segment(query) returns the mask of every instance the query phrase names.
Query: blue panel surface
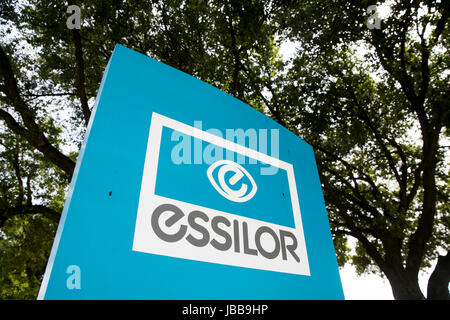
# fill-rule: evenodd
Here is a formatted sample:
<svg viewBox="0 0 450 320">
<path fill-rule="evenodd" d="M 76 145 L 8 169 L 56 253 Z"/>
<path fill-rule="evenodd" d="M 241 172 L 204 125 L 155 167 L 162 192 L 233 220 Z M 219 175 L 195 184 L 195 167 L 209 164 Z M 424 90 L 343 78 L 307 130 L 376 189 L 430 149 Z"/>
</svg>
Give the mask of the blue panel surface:
<svg viewBox="0 0 450 320">
<path fill-rule="evenodd" d="M 340 299 L 344 298 L 322 192 L 313 151 L 309 145 L 283 127 L 249 106 L 217 89 L 171 67 L 119 45 L 117 45 L 106 69 L 72 180 L 62 216 L 39 295 L 39 299 Z M 138 214 L 153 214 L 141 204 L 144 200 L 149 206 L 158 197 L 177 204 L 188 203 L 209 216 L 208 221 L 195 220 L 200 224 L 211 224 L 213 216 L 222 213 L 230 220 L 230 226 L 221 228 L 233 236 L 233 216 L 239 223 L 239 232 L 243 232 L 243 221 L 267 223 L 274 229 L 301 230 L 306 248 L 308 274 L 296 274 L 289 271 L 276 271 L 283 262 L 283 252 L 291 261 L 294 255 L 282 244 L 277 250 L 276 243 L 281 241 L 281 233 L 276 232 L 275 248 L 266 250 L 278 253 L 276 258 L 267 258 L 267 266 L 255 266 L 252 255 L 244 253 L 243 244 L 245 236 L 239 238 L 241 249 L 233 251 L 237 239 L 232 237 L 232 245 L 226 250 L 227 258 L 222 260 L 219 250 L 216 257 L 192 258 L 202 247 L 192 247 L 193 251 L 178 254 L 155 254 L 136 249 Z M 229 201 L 214 189 L 206 173 L 211 164 L 203 158 L 209 144 L 204 142 L 199 148 L 199 137 L 190 136 L 167 126 L 162 127 L 159 148 L 153 149 L 149 135 L 158 114 L 196 129 L 200 120 L 203 132 L 223 133 L 222 138 L 226 140 L 226 131 L 231 129 L 256 130 L 259 140 L 255 150 L 281 160 L 286 165 L 272 174 L 261 174 L 261 168 L 269 168 L 270 164 L 260 161 L 250 163 L 252 156 L 242 156 L 240 166 L 245 169 L 258 187 L 253 197 L 245 202 Z M 149 160 L 153 150 L 158 150 L 155 192 L 147 197 L 144 177 L 148 174 Z M 182 146 L 183 138 L 191 140 L 190 164 L 184 153 L 173 154 Z M 251 189 L 251 179 L 244 175 L 240 182 Z M 272 131 L 277 133 L 277 151 L 270 139 Z M 252 232 L 250 247 L 256 250 L 257 237 Z M 259 144 L 266 132 L 268 143 L 264 149 Z M 152 226 L 146 223 L 141 232 L 152 232 Z M 68 272 L 69 266 L 77 266 L 79 274 Z M 179 245 L 190 246 L 186 237 L 179 241 Z M 227 172 L 223 178 L 231 182 L 233 173 Z M 182 210 L 186 220 L 189 211 L 185 205 Z M 201 234 L 191 230 L 192 236 L 199 238 Z M 238 163 L 238 153 L 233 153 L 233 160 Z M 294 187 L 288 180 L 295 175 Z M 294 213 L 298 206 L 302 217 Z M 70 285 L 78 281 L 79 288 Z M 227 186 L 232 189 L 236 187 L 232 183 Z M 214 180 L 218 172 L 212 172 Z M 178 221 L 174 227 L 181 228 Z M 252 150 L 256 146 L 245 146 Z M 258 258 L 263 254 L 259 249 Z"/>
</svg>

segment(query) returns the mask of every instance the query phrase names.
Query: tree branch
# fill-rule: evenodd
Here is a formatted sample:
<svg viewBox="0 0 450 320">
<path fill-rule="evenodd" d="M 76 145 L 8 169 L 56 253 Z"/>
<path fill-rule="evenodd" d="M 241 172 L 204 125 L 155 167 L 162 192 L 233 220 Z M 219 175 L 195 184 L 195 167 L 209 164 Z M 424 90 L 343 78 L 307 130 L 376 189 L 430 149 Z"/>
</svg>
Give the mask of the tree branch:
<svg viewBox="0 0 450 320">
<path fill-rule="evenodd" d="M 353 187 L 345 178 L 336 171 L 323 164 L 320 166 L 326 171 L 330 173 L 352 190 L 356 197 L 349 193 L 345 191 L 344 195 L 347 199 L 364 210 L 373 214 L 375 217 L 380 216 L 380 214 L 375 207 L 371 206 L 360 193 L 357 187 Z M 366 216 L 360 215 L 361 218 L 365 220 L 370 220 L 370 218 Z"/>
<path fill-rule="evenodd" d="M 229 2 L 227 7 L 226 5 L 227 12 L 226 16 L 226 20 L 228 27 L 228 31 L 230 32 L 231 42 L 231 49 L 233 56 L 233 70 L 232 83 L 231 94 L 240 99 L 242 98 L 238 89 L 238 78 L 240 70 L 241 70 L 240 65 L 240 51 L 237 47 L 236 34 L 233 25 L 231 8 Z"/>
<path fill-rule="evenodd" d="M 437 22 L 435 30 L 433 31 L 430 43 L 430 48 L 432 48 L 438 41 L 441 34 L 444 29 L 448 19 L 450 15 L 450 6 L 447 2 L 443 1 L 444 9 L 438 22 Z"/>
<path fill-rule="evenodd" d="M 407 37 L 407 33 L 411 19 L 412 13 L 411 11 L 413 3 L 408 7 L 404 17 L 402 21 L 403 21 L 402 28 L 400 36 L 401 41 L 400 44 L 400 51 L 399 55 L 400 61 L 400 77 L 399 81 L 406 96 L 413 106 L 416 104 L 417 97 L 412 82 L 412 80 L 408 74 L 406 69 L 405 50 Z"/>
<path fill-rule="evenodd" d="M 341 157 L 326 149 L 317 144 L 314 143 L 310 141 L 305 141 L 312 146 L 314 150 L 319 151 L 323 153 L 336 161 L 338 161 L 344 165 L 349 171 L 353 170 L 357 172 L 363 177 L 359 178 L 367 182 L 371 186 L 372 190 L 372 194 L 373 194 L 375 198 L 379 199 L 380 193 L 375 183 L 371 177 L 359 168 L 349 163 Z"/>
<path fill-rule="evenodd" d="M 272 116 L 275 118 L 276 122 L 283 126 L 287 128 L 289 128 L 289 127 L 286 122 L 283 118 L 282 115 L 279 110 L 271 84 L 270 83 L 265 86 L 272 94 L 272 100 L 275 100 L 274 102 L 268 100 L 256 86 L 254 86 L 256 77 L 251 71 L 250 69 L 245 66 L 242 66 L 242 70 L 247 74 L 247 76 L 251 78 L 250 85 L 254 85 L 253 86 L 252 88 L 263 101 L 266 106 L 269 110 Z"/>
<path fill-rule="evenodd" d="M 358 98 L 356 96 L 355 91 L 351 82 L 344 78 L 344 80 L 346 83 L 348 92 L 350 93 L 351 98 L 357 107 L 359 112 L 355 112 L 352 110 L 349 112 L 365 123 L 372 132 L 377 142 L 386 158 L 388 162 L 389 167 L 394 174 L 395 178 L 399 184 L 401 193 L 400 198 L 402 198 L 402 195 L 406 194 L 406 190 L 403 188 L 402 180 L 396 167 L 395 163 L 389 150 L 384 142 L 382 137 L 370 119 L 367 113 L 364 109 L 359 102 Z"/>
<path fill-rule="evenodd" d="M 340 216 L 344 219 L 346 227 L 347 227 L 351 230 L 346 233 L 351 235 L 360 241 L 369 255 L 382 270 L 384 273 L 387 269 L 387 264 L 378 250 L 374 244 L 370 242 L 367 238 L 363 233 L 361 229 L 356 226 L 353 220 L 347 212 L 349 209 L 344 201 L 340 201 L 340 197 L 337 192 L 333 188 L 326 179 L 322 179 L 326 193 L 328 197 L 334 199 L 333 203 L 335 204 L 338 209 Z M 368 230 L 369 232 L 372 230 Z"/>
<path fill-rule="evenodd" d="M 82 44 L 80 35 L 79 30 L 74 28 L 72 32 L 75 48 L 75 59 L 76 71 L 75 84 L 77 95 L 80 100 L 85 123 L 86 127 L 88 125 L 91 113 L 89 107 L 88 102 L 85 85 L 85 66 L 83 57 Z"/>
<path fill-rule="evenodd" d="M 416 169 L 414 173 L 414 182 L 412 187 L 407 197 L 406 204 L 408 208 L 410 205 L 417 193 L 417 191 L 420 185 L 421 179 L 421 175 L 423 167 L 423 163 L 420 163 L 418 167 Z"/>
<path fill-rule="evenodd" d="M 12 159 L 12 162 L 15 173 L 18 183 L 19 191 L 18 196 L 19 198 L 17 202 L 19 205 L 22 204 L 24 197 L 24 189 L 22 177 L 20 168 L 18 147 L 14 152 Z"/>
<path fill-rule="evenodd" d="M 41 214 L 47 218 L 57 223 L 59 222 L 60 217 L 60 213 L 44 205 L 19 205 L 14 207 L 10 207 L 0 211 L 0 226 L 1 228 L 8 219 L 18 215 Z"/>
</svg>

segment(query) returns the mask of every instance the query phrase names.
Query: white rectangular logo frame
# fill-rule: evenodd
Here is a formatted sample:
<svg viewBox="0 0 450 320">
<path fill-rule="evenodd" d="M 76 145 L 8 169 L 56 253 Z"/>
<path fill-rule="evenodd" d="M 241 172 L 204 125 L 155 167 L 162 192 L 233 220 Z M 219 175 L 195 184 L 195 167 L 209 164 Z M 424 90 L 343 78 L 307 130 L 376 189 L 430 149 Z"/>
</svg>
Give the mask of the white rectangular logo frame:
<svg viewBox="0 0 450 320">
<path fill-rule="evenodd" d="M 225 139 L 207 132 L 153 112 L 151 121 L 141 188 L 132 250 L 135 251 L 172 257 L 248 268 L 310 276 L 310 272 L 298 198 L 293 166 L 288 163 Z M 160 196 L 155 194 L 159 155 L 163 126 L 201 140 L 221 147 L 279 168 L 285 170 L 287 174 L 295 228 L 283 226 L 205 207 Z M 187 242 L 184 238 L 174 243 L 165 242 L 155 235 L 151 227 L 151 216 L 155 208 L 164 203 L 170 203 L 178 207 L 186 214 L 197 209 L 207 214 L 211 219 L 216 215 L 224 216 L 231 221 L 236 219 L 241 223 L 246 222 L 248 226 L 248 234 L 254 234 L 255 230 L 262 226 L 266 226 L 276 230 L 285 230 L 294 234 L 297 239 L 297 247 L 295 251 L 301 262 L 290 259 L 284 260 L 280 258 L 268 259 L 260 255 L 249 255 L 242 252 L 236 252 L 231 249 L 226 251 L 220 251 L 210 246 L 196 247 Z M 214 234 L 209 224 L 204 226 L 210 234 Z M 254 247 L 254 243 L 248 243 Z"/>
</svg>

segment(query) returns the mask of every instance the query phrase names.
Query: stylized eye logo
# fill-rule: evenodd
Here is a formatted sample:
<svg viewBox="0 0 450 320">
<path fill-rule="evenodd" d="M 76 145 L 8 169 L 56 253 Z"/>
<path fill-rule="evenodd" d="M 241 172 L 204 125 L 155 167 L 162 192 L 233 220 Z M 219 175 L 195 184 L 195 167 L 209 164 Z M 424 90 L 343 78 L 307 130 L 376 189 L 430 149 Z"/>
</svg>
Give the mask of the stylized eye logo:
<svg viewBox="0 0 450 320">
<path fill-rule="evenodd" d="M 207 171 L 208 178 L 215 189 L 224 197 L 235 202 L 245 202 L 251 199 L 255 194 L 257 190 L 257 185 L 252 177 L 241 165 L 229 160 L 219 160 L 210 166 Z M 249 193 L 249 185 L 242 182 L 240 188 L 236 190 L 229 187 L 229 186 L 235 186 L 238 182 L 244 178 L 245 175 L 251 184 Z M 218 184 L 213 176 L 213 171 L 220 166 L 217 174 Z M 234 173 L 230 176 L 228 173 L 230 172 Z M 228 181 L 225 180 L 227 174 Z"/>
</svg>

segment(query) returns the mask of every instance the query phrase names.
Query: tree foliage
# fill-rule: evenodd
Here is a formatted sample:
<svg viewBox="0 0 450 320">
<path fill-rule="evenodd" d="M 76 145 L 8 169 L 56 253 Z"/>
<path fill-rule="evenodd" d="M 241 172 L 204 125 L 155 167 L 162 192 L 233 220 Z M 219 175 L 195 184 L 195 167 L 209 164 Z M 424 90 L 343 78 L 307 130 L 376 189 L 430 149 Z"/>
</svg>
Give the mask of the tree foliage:
<svg viewBox="0 0 450 320">
<path fill-rule="evenodd" d="M 348 257 L 360 273 L 370 270 L 386 275 L 391 284 L 395 298 L 420 299 L 424 297 L 418 285 L 418 272 L 437 258 L 439 250 L 449 249 L 448 198 L 448 149 L 441 144 L 449 132 L 449 85 L 448 26 L 449 6 L 447 2 L 415 1 L 388 1 L 380 3 L 389 6 L 391 13 L 382 20 L 380 29 L 370 29 L 366 25 L 368 2 L 324 1 L 319 4 L 314 1 L 301 1 L 288 7 L 279 22 L 287 28 L 286 36 L 300 43 L 300 48 L 289 69 L 287 85 L 281 89 L 285 94 L 284 105 L 288 106 L 280 118 L 315 147 L 333 233 L 336 240 L 350 235 L 358 240 L 355 255 Z M 342 256 L 346 254 L 346 247 L 337 245 Z M 442 286 L 448 287 L 448 275 Z M 432 282 L 429 291 L 434 291 Z"/>
</svg>

